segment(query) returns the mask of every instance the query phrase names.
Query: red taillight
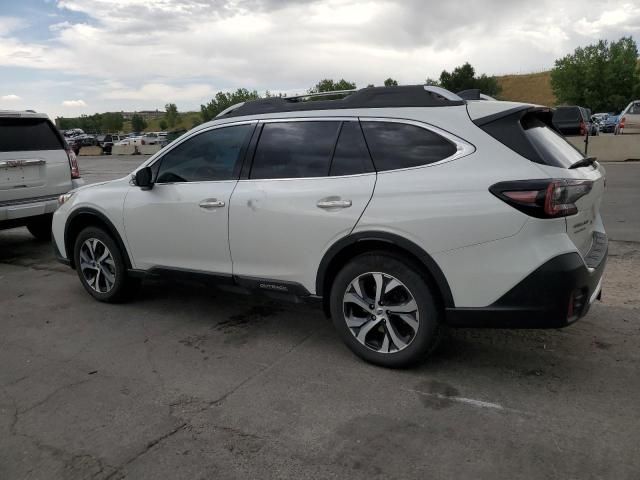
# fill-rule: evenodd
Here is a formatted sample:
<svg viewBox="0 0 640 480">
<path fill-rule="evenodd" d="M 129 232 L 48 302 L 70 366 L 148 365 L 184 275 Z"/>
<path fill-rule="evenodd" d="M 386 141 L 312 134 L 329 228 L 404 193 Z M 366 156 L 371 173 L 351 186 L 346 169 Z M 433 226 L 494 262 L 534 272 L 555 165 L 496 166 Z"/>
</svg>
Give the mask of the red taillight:
<svg viewBox="0 0 640 480">
<path fill-rule="evenodd" d="M 620 129 L 624 129 L 625 125 L 625 117 L 622 117 L 619 123 L 619 127 Z"/>
<path fill-rule="evenodd" d="M 585 136 L 587 133 L 586 125 L 584 121 L 581 120 L 580 123 L 580 127 L 579 125 L 580 131 L 580 135 Z"/>
<path fill-rule="evenodd" d="M 71 178 L 73 179 L 77 179 L 81 177 L 80 174 L 78 165 L 77 158 L 74 151 L 71 148 L 67 147 L 66 151 L 71 169 Z"/>
<path fill-rule="evenodd" d="M 530 180 L 503 182 L 494 185 L 489 189 L 493 194 L 515 208 L 531 216 L 539 218 L 555 218 L 568 216 L 577 213 L 578 209 L 575 203 L 578 199 L 590 193 L 594 182 L 587 180 L 555 179 L 547 180 Z"/>
</svg>

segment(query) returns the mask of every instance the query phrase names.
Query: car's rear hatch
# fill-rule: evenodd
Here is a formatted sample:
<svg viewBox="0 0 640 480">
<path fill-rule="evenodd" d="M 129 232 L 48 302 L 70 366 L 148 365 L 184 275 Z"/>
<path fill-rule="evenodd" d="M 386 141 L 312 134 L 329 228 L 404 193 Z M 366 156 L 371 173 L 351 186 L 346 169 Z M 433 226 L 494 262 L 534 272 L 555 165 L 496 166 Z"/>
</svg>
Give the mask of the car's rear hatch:
<svg viewBox="0 0 640 480">
<path fill-rule="evenodd" d="M 582 196 L 573 202 L 577 208 L 577 212 L 565 217 L 567 233 L 584 258 L 588 257 L 592 249 L 604 233 L 604 229 L 599 212 L 605 184 L 605 171 L 594 159 L 586 156 L 563 138 L 557 131 L 552 122 L 552 112 L 549 108 L 526 105 L 513 108 L 487 116 L 479 117 L 474 112 L 473 104 L 469 103 L 468 108 L 471 119 L 481 128 L 495 138 L 522 156 L 537 164 L 541 171 L 541 176 L 587 186 L 581 192 Z"/>
<path fill-rule="evenodd" d="M 64 141 L 51 122 L 46 116 L 15 113 L 0 112 L 0 203 L 8 204 L 53 196 L 68 191 L 71 187 L 71 179 L 69 158 L 65 149 Z"/>
</svg>

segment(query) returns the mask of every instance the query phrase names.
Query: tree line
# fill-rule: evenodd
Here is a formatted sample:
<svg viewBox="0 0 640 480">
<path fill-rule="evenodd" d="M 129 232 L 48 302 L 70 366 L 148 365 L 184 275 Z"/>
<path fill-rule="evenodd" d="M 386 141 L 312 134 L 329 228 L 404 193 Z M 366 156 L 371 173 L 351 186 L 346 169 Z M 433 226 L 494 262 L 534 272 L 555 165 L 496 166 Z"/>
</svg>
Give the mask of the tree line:
<svg viewBox="0 0 640 480">
<path fill-rule="evenodd" d="M 556 60 L 551 73 L 551 85 L 558 104 L 573 104 L 588 107 L 594 112 L 607 111 L 619 112 L 631 101 L 640 97 L 640 67 L 637 44 L 631 37 L 624 37 L 616 42 L 600 41 L 594 44 L 577 48 L 573 53 Z M 266 91 L 263 96 L 255 89 L 238 88 L 234 91 L 218 92 L 208 103 L 200 105 L 200 117 L 187 125 L 174 103 L 165 104 L 165 114 L 158 124 L 161 130 L 187 129 L 212 119 L 232 105 L 257 99 L 283 95 Z M 496 77 L 483 74 L 477 75 L 473 66 L 467 62 L 450 71 L 443 70 L 438 79 L 426 78 L 424 84 L 439 86 L 454 92 L 470 89 L 479 89 L 482 93 L 492 96 L 499 96 L 501 88 Z M 104 113 L 74 118 L 57 117 L 56 121 L 60 129 L 81 128 L 86 131 L 121 131 L 124 123 L 121 113 Z M 343 79 L 336 80 L 325 78 L 307 90 L 308 94 L 335 91 L 357 89 L 357 83 Z M 132 131 L 143 131 L 148 125 L 139 114 L 134 114 L 131 120 Z M 390 77 L 381 82 L 385 87 L 398 86 L 398 81 Z"/>
</svg>

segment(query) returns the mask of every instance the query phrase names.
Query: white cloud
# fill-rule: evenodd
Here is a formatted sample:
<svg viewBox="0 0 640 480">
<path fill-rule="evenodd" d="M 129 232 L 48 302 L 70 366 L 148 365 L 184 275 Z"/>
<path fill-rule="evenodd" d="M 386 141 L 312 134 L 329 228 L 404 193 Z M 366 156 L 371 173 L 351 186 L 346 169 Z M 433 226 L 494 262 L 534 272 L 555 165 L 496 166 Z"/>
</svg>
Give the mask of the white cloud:
<svg viewBox="0 0 640 480">
<path fill-rule="evenodd" d="M 264 91 L 301 91 L 323 78 L 347 78 L 361 86 L 370 83 L 380 84 L 389 75 L 403 83 L 417 83 L 469 60 L 480 74 L 520 73 L 552 67 L 554 59 L 600 38 L 611 40 L 640 32 L 640 1 L 579 0 L 523 2 L 503 0 L 444 2 L 417 0 L 57 0 L 58 14 L 49 29 L 50 39 L 34 40 L 20 35 L 24 20 L 0 17 L 0 67 L 35 68 L 33 84 L 47 72 L 74 83 L 30 90 L 3 86 L 31 100 L 58 106 L 69 95 L 88 100 L 93 108 L 103 110 L 162 108 L 165 103 L 176 102 L 180 110 L 195 109 L 214 95 L 217 89 L 227 90 L 242 87 Z M 75 109 L 87 106 L 64 104 Z"/>
<path fill-rule="evenodd" d="M 62 102 L 62 106 L 65 107 L 86 107 L 87 105 L 85 101 L 80 99 L 76 99 L 78 100 L 65 100 Z"/>
<path fill-rule="evenodd" d="M 21 97 L 17 95 L 13 94 L 8 94 L 6 95 L 0 96 L 0 101 L 7 102 L 15 102 L 21 100 Z"/>
<path fill-rule="evenodd" d="M 20 18 L 4 16 L 0 16 L 0 36 L 4 36 L 14 32 L 15 31 L 25 27 L 28 25 L 26 21 Z"/>
</svg>

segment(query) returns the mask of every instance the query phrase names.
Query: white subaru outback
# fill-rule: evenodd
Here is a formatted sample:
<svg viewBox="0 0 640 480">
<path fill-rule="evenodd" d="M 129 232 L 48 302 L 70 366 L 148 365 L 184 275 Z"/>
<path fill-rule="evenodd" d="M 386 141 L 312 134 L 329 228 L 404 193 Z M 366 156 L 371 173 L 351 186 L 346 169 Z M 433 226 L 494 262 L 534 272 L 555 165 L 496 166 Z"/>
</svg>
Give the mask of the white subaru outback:
<svg viewBox="0 0 640 480">
<path fill-rule="evenodd" d="M 361 89 L 336 100 L 303 101 L 299 98 L 271 98 L 235 105 L 210 122 L 191 130 L 140 166 L 130 177 L 81 188 L 62 196 L 52 227 L 59 259 L 75 268 L 85 289 L 97 300 L 115 302 L 130 295 L 143 276 L 174 273 L 199 276 L 258 290 L 322 299 L 345 344 L 365 360 L 385 366 L 403 366 L 422 358 L 436 344 L 442 326 L 533 328 L 566 326 L 585 314 L 600 292 L 608 245 L 599 211 L 604 185 L 604 169 L 592 158 L 586 158 L 553 129 L 550 108 L 518 103 L 465 99 L 437 87 L 405 86 Z"/>
<path fill-rule="evenodd" d="M 68 147 L 64 138 L 45 114 L 28 111 L 4 111 L 0 112 L 0 230 L 22 226 L 26 226 L 36 238 L 44 240 L 50 239 L 52 218 L 59 195 L 82 185 L 75 154 Z"/>
</svg>

